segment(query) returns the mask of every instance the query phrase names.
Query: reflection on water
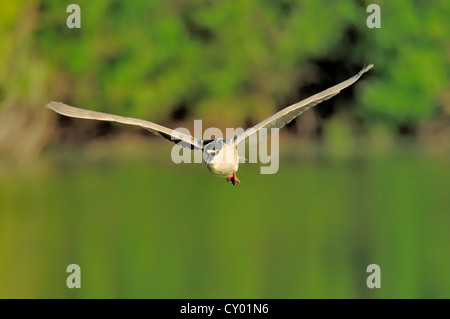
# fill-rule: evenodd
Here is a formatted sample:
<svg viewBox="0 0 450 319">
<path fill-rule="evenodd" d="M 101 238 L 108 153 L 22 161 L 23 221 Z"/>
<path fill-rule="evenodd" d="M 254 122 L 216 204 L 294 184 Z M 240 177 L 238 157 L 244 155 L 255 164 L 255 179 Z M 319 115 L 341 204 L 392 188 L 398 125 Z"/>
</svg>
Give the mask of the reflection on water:
<svg viewBox="0 0 450 319">
<path fill-rule="evenodd" d="M 410 148 L 378 155 L 366 153 L 337 158 L 319 150 L 285 149 L 276 175 L 259 175 L 259 166 L 244 164 L 239 170 L 242 184 L 235 186 L 209 174 L 203 164 L 175 165 L 170 162 L 170 147 L 156 147 L 148 150 L 145 156 L 130 155 L 127 149 L 95 152 L 95 148 L 67 149 L 49 153 L 31 168 L 15 173 L 1 173 L 0 186 L 0 297 L 56 297 L 241 298 L 368 297 L 450 297 L 450 259 L 448 253 L 450 214 L 450 171 L 448 158 L 425 156 Z M 70 290 L 65 286 L 67 264 L 80 264 L 82 288 Z M 381 290 L 366 288 L 366 267 L 373 262 L 381 266 Z"/>
</svg>

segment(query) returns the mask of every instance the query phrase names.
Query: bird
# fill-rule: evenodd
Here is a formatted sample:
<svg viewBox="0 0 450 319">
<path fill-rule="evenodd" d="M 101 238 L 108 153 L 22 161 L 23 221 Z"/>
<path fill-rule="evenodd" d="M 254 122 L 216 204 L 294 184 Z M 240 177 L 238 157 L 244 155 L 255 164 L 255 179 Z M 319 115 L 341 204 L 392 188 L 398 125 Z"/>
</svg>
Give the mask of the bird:
<svg viewBox="0 0 450 319">
<path fill-rule="evenodd" d="M 369 64 L 361 69 L 357 74 L 350 78 L 312 96 L 282 109 L 276 113 L 240 134 L 232 138 L 227 139 L 221 138 L 206 140 L 199 139 L 190 135 L 160 125 L 149 121 L 79 108 L 67 105 L 61 102 L 49 102 L 46 107 L 62 115 L 75 118 L 87 119 L 122 123 L 132 125 L 139 126 L 148 130 L 154 134 L 160 136 L 177 144 L 195 150 L 202 150 L 204 162 L 210 173 L 217 176 L 226 178 L 226 181 L 231 181 L 233 186 L 237 183 L 241 183 L 236 174 L 238 170 L 240 158 L 237 151 L 238 145 L 257 133 L 262 129 L 268 129 L 268 133 L 271 128 L 280 129 L 293 120 L 312 107 L 336 95 L 342 90 L 353 84 L 365 73 L 373 68 L 373 64 Z"/>
</svg>

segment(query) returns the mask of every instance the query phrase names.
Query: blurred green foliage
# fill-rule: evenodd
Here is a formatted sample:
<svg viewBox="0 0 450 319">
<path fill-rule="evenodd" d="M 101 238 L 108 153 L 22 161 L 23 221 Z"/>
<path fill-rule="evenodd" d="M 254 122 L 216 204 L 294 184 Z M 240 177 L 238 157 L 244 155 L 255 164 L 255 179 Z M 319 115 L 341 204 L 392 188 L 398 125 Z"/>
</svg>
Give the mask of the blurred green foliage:
<svg viewBox="0 0 450 319">
<path fill-rule="evenodd" d="M 80 106 L 159 121 L 165 120 L 181 106 L 186 107 L 190 115 L 214 122 L 220 121 L 238 126 L 246 120 L 255 122 L 305 95 L 297 93 L 302 86 L 319 81 L 317 61 L 335 62 L 334 67 L 325 71 L 334 83 L 349 77 L 365 63 L 375 63 L 370 80 L 358 85 L 358 91 L 364 88 L 357 114 L 367 120 L 380 119 L 392 125 L 429 119 L 446 101 L 442 101 L 442 92 L 449 89 L 450 41 L 449 26 L 450 6 L 449 2 L 401 1 L 376 1 L 381 7 L 381 29 L 369 29 L 366 25 L 366 6 L 374 1 L 269 1 L 251 0 L 238 2 L 201 0 L 145 1 L 124 2 L 119 0 L 77 1 L 82 11 L 82 29 L 66 28 L 66 3 L 56 0 L 40 1 L 16 1 L 12 4 L 3 4 L 0 13 L 0 32 L 2 38 L 0 86 L 4 103 L 8 98 L 20 100 L 36 87 L 44 92 L 39 98 L 28 102 L 41 109 L 46 100 L 62 100 Z"/>
<path fill-rule="evenodd" d="M 370 50 L 369 57 L 377 67 L 377 71 L 380 75 L 378 79 L 371 82 L 362 98 L 366 116 L 377 115 L 382 115 L 384 120 L 394 123 L 409 121 L 414 123 L 425 119 L 429 119 L 432 114 L 442 115 L 442 112 L 436 112 L 438 107 L 442 107 L 450 102 L 443 100 L 443 91 L 450 89 L 450 35 L 449 31 L 450 25 L 448 19 L 450 12 L 450 3 L 446 2 L 422 1 L 385 1 L 381 3 L 382 11 L 382 29 L 366 37 L 368 46 Z"/>
</svg>

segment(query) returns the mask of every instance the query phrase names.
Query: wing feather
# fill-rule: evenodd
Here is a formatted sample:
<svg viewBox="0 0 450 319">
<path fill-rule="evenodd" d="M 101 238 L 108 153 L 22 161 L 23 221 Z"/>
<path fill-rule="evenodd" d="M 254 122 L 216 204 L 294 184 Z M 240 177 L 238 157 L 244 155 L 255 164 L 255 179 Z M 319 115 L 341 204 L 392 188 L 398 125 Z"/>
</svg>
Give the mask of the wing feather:
<svg viewBox="0 0 450 319">
<path fill-rule="evenodd" d="M 116 115 L 73 107 L 60 102 L 49 102 L 46 107 L 60 114 L 67 116 L 76 118 L 89 119 L 104 121 L 116 122 L 131 125 L 139 126 L 148 130 L 154 134 L 179 144 L 185 147 L 189 147 L 192 149 L 203 149 L 203 141 L 189 135 L 168 128 L 149 121 Z"/>
<path fill-rule="evenodd" d="M 235 143 L 238 144 L 252 135 L 257 133 L 260 129 L 265 128 L 269 129 L 272 128 L 281 128 L 312 107 L 322 102 L 331 98 L 339 93 L 343 89 L 355 83 L 362 75 L 373 67 L 373 63 L 365 67 L 356 75 L 334 86 L 303 100 L 281 110 L 265 120 L 248 129 L 235 138 Z M 270 130 L 267 131 L 267 136 L 270 136 Z"/>
</svg>

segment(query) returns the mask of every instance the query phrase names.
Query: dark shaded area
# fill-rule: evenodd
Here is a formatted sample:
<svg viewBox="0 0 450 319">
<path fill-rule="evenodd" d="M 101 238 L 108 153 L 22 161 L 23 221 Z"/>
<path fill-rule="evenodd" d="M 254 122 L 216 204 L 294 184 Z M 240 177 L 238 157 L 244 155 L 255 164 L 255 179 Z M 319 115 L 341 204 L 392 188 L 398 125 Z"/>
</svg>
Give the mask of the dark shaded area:
<svg viewBox="0 0 450 319">
<path fill-rule="evenodd" d="M 198 148 L 191 144 L 183 141 L 182 140 L 173 138 L 172 136 L 161 132 L 159 134 L 164 138 L 167 140 L 179 145 L 183 147 L 190 148 L 191 150 L 198 149 Z"/>
<path fill-rule="evenodd" d="M 95 137 L 100 137 L 114 134 L 115 132 L 115 130 L 111 122 L 104 121 L 100 121 L 100 122 L 95 131 L 96 135 Z"/>
<path fill-rule="evenodd" d="M 182 20 L 186 30 L 188 34 L 192 39 L 201 41 L 201 42 L 206 44 L 207 43 L 212 42 L 215 38 L 215 36 L 212 30 L 204 26 L 203 26 L 199 23 L 187 12 L 185 12 L 181 17 Z"/>
<path fill-rule="evenodd" d="M 119 128 L 113 123 L 105 121 L 96 121 L 72 118 L 57 114 L 57 124 L 58 128 L 55 140 L 67 144 L 82 144 L 90 140 L 98 138 L 113 138 L 119 134 Z"/>
<path fill-rule="evenodd" d="M 402 136 L 409 137 L 407 136 L 412 136 L 416 135 L 417 129 L 415 125 L 411 123 L 405 123 L 398 126 L 398 133 Z"/>
<path fill-rule="evenodd" d="M 266 5 L 270 6 L 273 10 L 277 12 L 281 15 L 283 16 L 287 16 L 291 13 L 294 6 L 294 2 L 289 0 L 282 0 L 276 1 L 266 0 Z"/>
<path fill-rule="evenodd" d="M 310 59 L 311 69 L 315 74 L 314 81 L 305 82 L 305 79 L 298 79 L 298 87 L 296 95 L 286 99 L 285 105 L 289 105 L 327 89 L 345 80 L 358 73 L 364 65 L 357 65 L 348 60 L 348 56 L 354 54 L 350 51 L 356 49 L 361 38 L 360 31 L 354 26 L 350 25 L 345 31 L 341 41 L 338 45 L 329 52 L 320 57 Z M 350 102 L 354 97 L 354 86 L 350 86 L 343 90 L 339 94 L 323 103 L 318 104 L 312 110 L 319 119 L 328 119 L 334 116 L 337 112 L 337 105 L 346 100 L 350 103 L 344 104 L 350 107 L 354 104 Z M 319 137 L 321 136 L 323 131 L 322 126 L 324 122 L 318 119 L 314 134 Z M 296 133 L 296 119 L 286 125 L 289 131 Z"/>
<path fill-rule="evenodd" d="M 189 106 L 187 102 L 188 101 L 183 100 L 181 101 L 173 107 L 173 109 L 170 115 L 170 119 L 173 120 L 178 121 L 182 121 L 184 120 L 190 115 L 189 110 Z"/>
</svg>

